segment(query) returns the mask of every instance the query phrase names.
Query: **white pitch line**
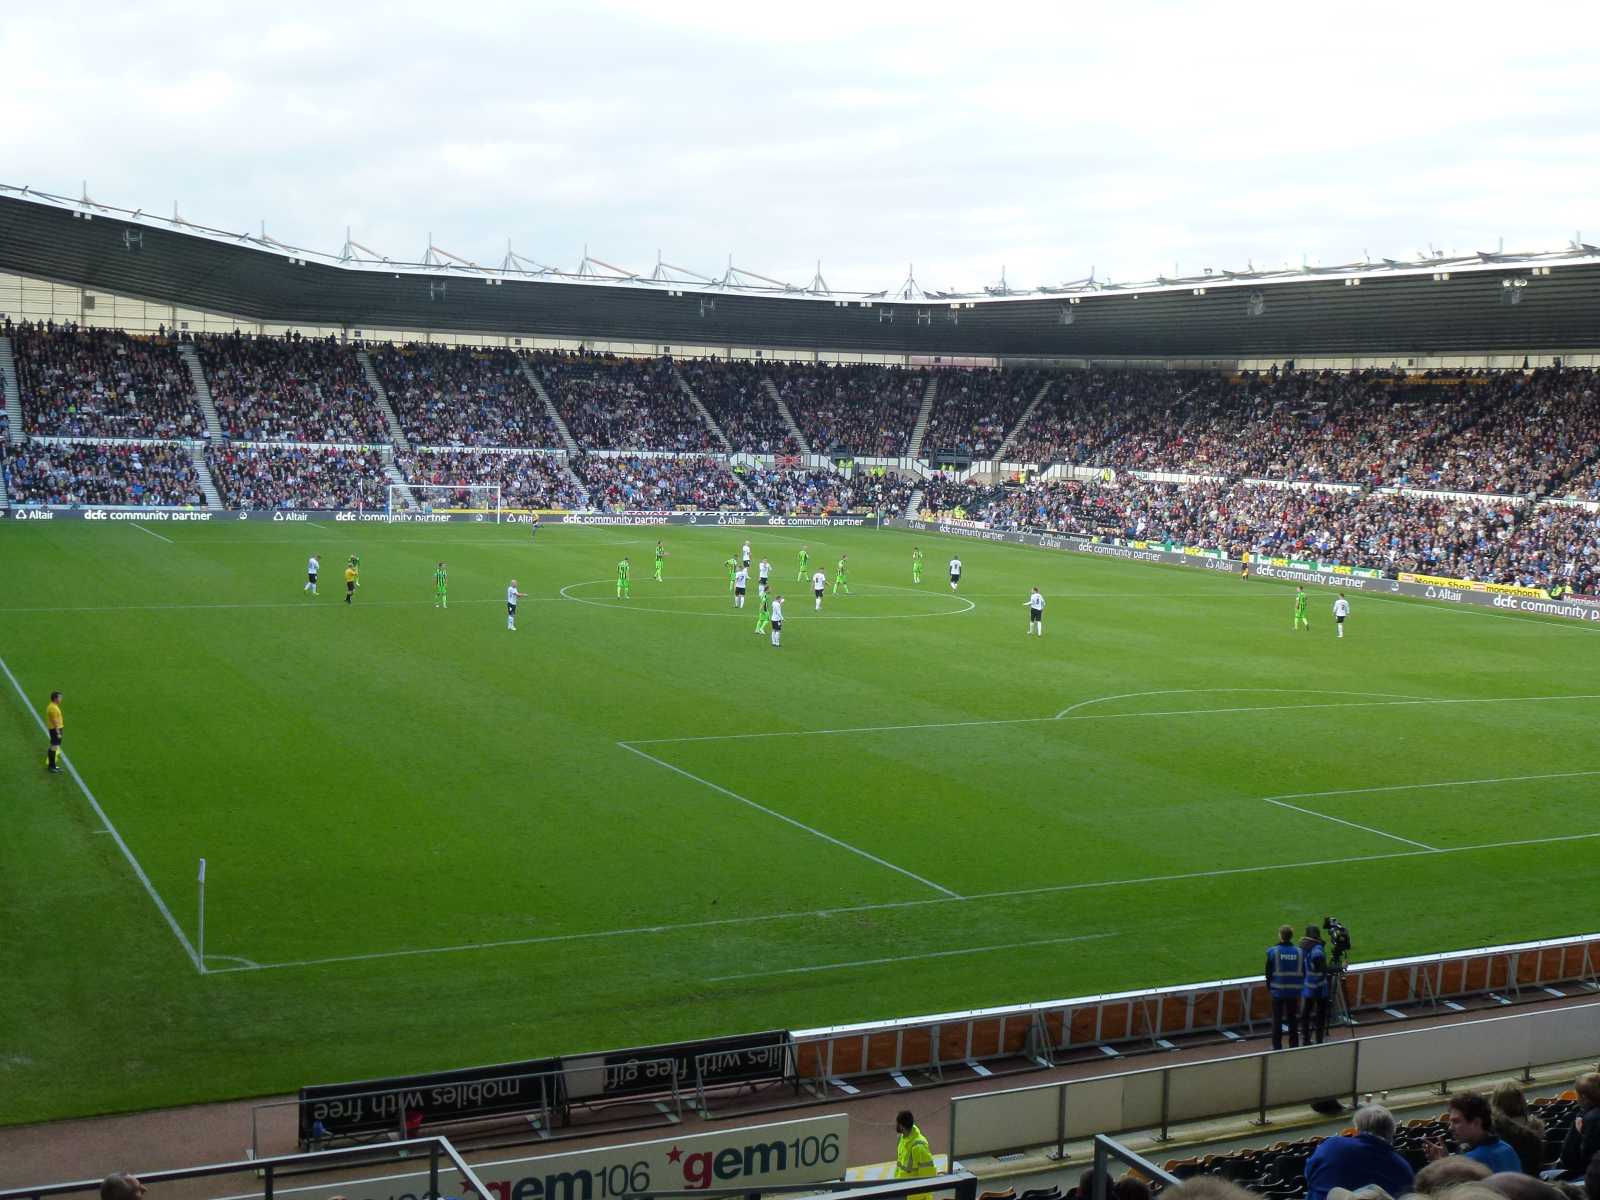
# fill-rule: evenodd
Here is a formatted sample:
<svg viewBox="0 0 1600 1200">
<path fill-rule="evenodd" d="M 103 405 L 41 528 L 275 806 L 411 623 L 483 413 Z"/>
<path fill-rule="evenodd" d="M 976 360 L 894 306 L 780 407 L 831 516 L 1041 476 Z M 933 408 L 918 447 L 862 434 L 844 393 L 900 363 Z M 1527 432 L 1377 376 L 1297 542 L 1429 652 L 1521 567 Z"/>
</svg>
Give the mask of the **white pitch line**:
<svg viewBox="0 0 1600 1200">
<path fill-rule="evenodd" d="M 152 537 L 162 541 L 168 544 L 176 544 L 172 539 L 154 531 L 137 522 L 129 522 L 127 523 Z"/>
<path fill-rule="evenodd" d="M 1544 620 L 1539 614 L 1528 614 L 1496 611 L 1474 606 L 1454 606 L 1435 602 L 1431 604 L 1423 597 L 1410 597 L 1384 596 L 1362 593 L 1356 593 L 1359 599 L 1395 604 L 1420 612 L 1449 612 L 1513 620 L 1533 627 L 1565 629 L 1575 631 L 1594 631 L 1594 626 L 1587 622 L 1579 622 L 1552 616 Z"/>
<path fill-rule="evenodd" d="M 867 851 L 826 833 L 785 814 L 744 797 L 739 794 L 648 753 L 626 742 L 617 742 L 618 746 L 679 775 L 834 845 L 902 875 L 954 899 L 962 899 L 959 893 Z"/>
<path fill-rule="evenodd" d="M 1513 782 L 1534 781 L 1552 779 L 1586 777 L 1600 775 L 1600 770 L 1586 770 L 1582 771 L 1560 772 L 1473 780 L 1447 781 L 1416 784 L 1392 785 L 1291 794 L 1266 798 L 1273 802 L 1284 800 L 1396 791 L 1403 791 Z"/>
<path fill-rule="evenodd" d="M 60 759 L 99 819 L 105 832 L 109 833 L 199 974 L 207 973 L 194 947 L 153 885 L 139 862 L 88 787 L 70 759 L 62 754 Z M 41 733 L 48 735 L 44 722 L 28 699 L 27 695 L 3 658 L 0 658 L 0 667 L 26 709 L 33 717 Z"/>
<path fill-rule="evenodd" d="M 1024 948 L 1099 940 L 1115 936 L 1114 932 L 1069 936 L 986 946 L 938 951 L 928 953 L 861 960 L 707 977 L 707 982 L 721 982 L 745 979 L 809 973 L 815 972 L 989 953 Z"/>
<path fill-rule="evenodd" d="M 1424 850 L 1419 849 L 1296 862 L 1055 885 L 972 894 L 960 897 L 944 896 L 675 923 L 669 923 L 433 947 L 412 948 L 264 963 L 251 967 L 215 968 L 209 974 L 298 968 L 569 942 L 591 941 L 798 920 L 991 900 L 1021 899 L 1064 892 L 1162 884 L 1228 876 L 1348 865 L 1424 856 L 1465 853 L 1600 839 L 1600 831 Z"/>
<path fill-rule="evenodd" d="M 0 615 L 15 614 L 131 612 L 140 611 L 184 611 L 284 609 L 322 610 L 333 611 L 344 606 L 333 602 L 319 603 L 317 599 L 290 602 L 195 604 L 160 604 L 138 605 L 25 607 L 0 608 Z M 432 602 L 426 600 L 408 601 L 360 601 L 354 607 L 372 608 L 378 607 L 426 606 Z M 457 600 L 458 606 L 501 604 L 502 599 Z M 525 596 L 523 602 L 555 602 L 561 598 L 553 596 Z"/>
<path fill-rule="evenodd" d="M 1192 688 L 1188 689 L 1166 689 L 1113 695 L 1094 698 L 1078 702 L 1056 713 L 1056 719 L 1067 719 L 1073 712 L 1092 705 L 1124 699 L 1130 699 L 1161 695 L 1198 694 L 1207 695 L 1229 693 L 1320 695 L 1354 696 L 1395 700 L 1429 701 L 1433 698 L 1401 694 L 1332 690 L 1309 688 Z M 1198 711 L 1223 711 L 1207 709 Z"/>
<path fill-rule="evenodd" d="M 1386 838 L 1402 842 L 1424 850 L 1433 851 L 1437 848 L 1418 841 L 1338 817 L 1297 806 L 1278 799 L 1268 798 L 1266 802 L 1279 807 L 1374 834 Z"/>
</svg>

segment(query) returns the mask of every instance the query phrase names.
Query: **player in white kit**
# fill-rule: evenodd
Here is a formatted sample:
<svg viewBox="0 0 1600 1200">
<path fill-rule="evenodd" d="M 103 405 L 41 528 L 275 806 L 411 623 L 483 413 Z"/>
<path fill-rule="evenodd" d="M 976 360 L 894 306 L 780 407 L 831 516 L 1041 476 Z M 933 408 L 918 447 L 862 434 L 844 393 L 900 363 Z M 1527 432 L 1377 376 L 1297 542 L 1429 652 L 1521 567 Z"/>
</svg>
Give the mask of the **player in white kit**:
<svg viewBox="0 0 1600 1200">
<path fill-rule="evenodd" d="M 308 560 L 307 569 L 307 582 L 303 590 L 308 591 L 314 595 L 318 595 L 318 580 L 320 568 L 319 558 L 315 555 L 311 555 Z"/>
<path fill-rule="evenodd" d="M 507 628 L 511 631 L 516 631 L 515 618 L 518 600 L 527 594 L 518 591 L 517 581 L 513 579 L 508 587 L 506 595 L 507 613 Z"/>
<path fill-rule="evenodd" d="M 820 611 L 826 586 L 826 573 L 820 569 L 812 575 L 812 582 L 815 600 L 814 609 Z"/>
<path fill-rule="evenodd" d="M 957 592 L 962 572 L 962 563 L 959 557 L 954 557 L 950 560 L 949 567 L 950 587 L 953 592 Z"/>
<path fill-rule="evenodd" d="M 734 607 L 740 609 L 744 608 L 749 572 L 747 567 L 740 567 L 735 573 L 734 580 L 735 590 Z"/>
<path fill-rule="evenodd" d="M 771 607 L 771 645 L 778 648 L 781 643 L 781 631 L 783 616 L 783 595 L 774 597 Z"/>
<path fill-rule="evenodd" d="M 1045 601 L 1038 588 L 1034 587 L 1031 595 L 1025 603 L 1029 609 L 1029 635 L 1037 634 L 1042 637 L 1042 619 Z"/>
<path fill-rule="evenodd" d="M 764 595 L 768 589 L 771 566 L 769 561 L 763 557 L 758 564 L 758 594 Z"/>
<path fill-rule="evenodd" d="M 1345 595 L 1341 592 L 1333 605 L 1333 614 L 1335 618 L 1337 633 L 1337 637 L 1342 639 L 1344 635 L 1344 622 L 1349 613 L 1350 607 Z"/>
</svg>

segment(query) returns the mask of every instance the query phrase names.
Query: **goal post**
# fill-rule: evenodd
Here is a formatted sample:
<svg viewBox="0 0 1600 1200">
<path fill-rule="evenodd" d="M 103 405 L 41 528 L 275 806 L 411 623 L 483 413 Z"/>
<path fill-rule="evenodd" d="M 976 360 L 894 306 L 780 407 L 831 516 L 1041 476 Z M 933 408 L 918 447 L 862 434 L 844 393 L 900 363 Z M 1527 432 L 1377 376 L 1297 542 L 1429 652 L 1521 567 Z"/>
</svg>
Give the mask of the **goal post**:
<svg viewBox="0 0 1600 1200">
<path fill-rule="evenodd" d="M 386 513 L 390 519 L 406 515 L 439 513 L 490 516 L 499 524 L 503 518 L 502 485 L 469 483 L 449 484 L 390 484 L 386 487 Z"/>
</svg>

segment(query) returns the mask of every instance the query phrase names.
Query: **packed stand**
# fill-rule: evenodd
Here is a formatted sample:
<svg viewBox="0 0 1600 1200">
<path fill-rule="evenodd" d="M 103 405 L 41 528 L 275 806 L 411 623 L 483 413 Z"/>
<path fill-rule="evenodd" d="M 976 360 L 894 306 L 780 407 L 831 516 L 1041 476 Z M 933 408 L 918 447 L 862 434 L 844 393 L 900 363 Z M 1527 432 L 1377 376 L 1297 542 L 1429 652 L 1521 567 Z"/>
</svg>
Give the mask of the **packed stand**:
<svg viewBox="0 0 1600 1200">
<path fill-rule="evenodd" d="M 1042 372 L 1031 370 L 946 370 L 939 373 L 937 394 L 922 445 L 925 454 L 959 454 L 975 460 L 992 459 L 1049 377 Z"/>
<path fill-rule="evenodd" d="M 177 439 L 203 437 L 204 422 L 193 394 L 193 382 L 179 352 L 163 339 L 134 337 L 117 331 L 22 323 L 12 333 L 25 432 L 49 436 Z"/>
<path fill-rule="evenodd" d="M 709 426 L 679 385 L 670 359 L 632 360 L 607 355 L 538 353 L 529 358 L 573 438 L 585 449 L 646 449 L 658 451 L 719 452 L 722 448 Z"/>
<path fill-rule="evenodd" d="M 749 504 L 737 480 L 720 460 L 708 457 L 652 457 L 584 455 L 571 463 L 587 490 L 590 508 L 607 511 L 743 508 Z"/>
<path fill-rule="evenodd" d="M 768 366 L 762 363 L 689 361 L 680 363 L 679 370 L 728 439 L 733 451 L 763 454 L 799 454 L 802 450 L 789 429 L 764 382 Z"/>
<path fill-rule="evenodd" d="M 936 472 L 924 481 L 921 511 L 969 519 L 985 519 L 979 515 L 988 512 L 988 503 L 997 491 L 996 487 L 958 481 L 954 476 Z"/>
<path fill-rule="evenodd" d="M 333 448 L 271 446 L 267 447 L 212 447 L 207 450 L 208 466 L 226 507 L 234 509 L 271 509 L 382 510 L 386 509 L 388 478 L 380 451 Z"/>
<path fill-rule="evenodd" d="M 196 342 L 221 425 L 230 439 L 263 442 L 381 443 L 389 440 L 388 428 L 355 351 L 330 339 L 248 337 L 236 334 L 200 337 Z"/>
<path fill-rule="evenodd" d="M 181 447 L 119 443 L 71 444 L 30 442 L 10 448 L 5 465 L 6 490 L 12 504 L 188 506 L 204 506 L 205 500 L 190 453 Z"/>
<path fill-rule="evenodd" d="M 387 346 L 369 351 L 369 357 L 407 438 L 415 445 L 559 448 L 561 439 L 542 402 L 521 369 L 519 357 L 507 350 L 410 344 L 402 347 Z"/>
<path fill-rule="evenodd" d="M 419 451 L 396 459 L 407 481 L 413 484 L 448 485 L 466 483 L 501 486 L 501 505 L 506 508 L 541 508 L 580 509 L 586 507 L 586 499 L 557 457 L 531 453 L 512 453 L 472 449 Z M 415 497 L 419 503 L 441 504 L 438 495 L 449 495 L 452 501 L 470 501 L 479 506 L 489 503 L 481 493 L 438 493 L 430 500 L 420 491 Z"/>
<path fill-rule="evenodd" d="M 789 410 L 815 452 L 842 451 L 865 456 L 894 458 L 905 456 L 929 378 L 925 371 L 870 365 L 772 367 L 771 376 Z"/>
<path fill-rule="evenodd" d="M 741 477 L 759 505 L 768 512 L 781 515 L 823 515 L 831 513 L 876 511 L 881 508 L 887 515 L 899 516 L 903 511 L 914 485 L 903 477 L 888 474 L 878 475 L 863 472 L 847 475 L 834 471 L 772 468 L 747 471 Z"/>
</svg>

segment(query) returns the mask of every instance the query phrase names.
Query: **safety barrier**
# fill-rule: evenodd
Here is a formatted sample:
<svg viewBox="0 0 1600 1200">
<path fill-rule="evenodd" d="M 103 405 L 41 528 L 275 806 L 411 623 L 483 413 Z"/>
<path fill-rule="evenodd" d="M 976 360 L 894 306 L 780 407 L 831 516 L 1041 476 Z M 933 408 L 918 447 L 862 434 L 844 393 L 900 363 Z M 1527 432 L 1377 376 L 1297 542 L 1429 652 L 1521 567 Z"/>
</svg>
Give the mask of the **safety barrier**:
<svg viewBox="0 0 1600 1200">
<path fill-rule="evenodd" d="M 944 1067 L 1003 1059 L 1030 1059 L 1042 1066 L 1052 1065 L 1064 1052 L 1139 1042 L 1159 1045 L 1168 1039 L 1205 1033 L 1236 1037 L 1264 1030 L 1270 1017 L 1270 997 L 1260 976 L 887 1021 L 794 1031 L 796 1060 L 800 1078 L 814 1083 L 895 1071 L 943 1072 Z M 1548 998 L 1547 987 L 1578 984 L 1600 992 L 1600 933 L 1351 965 L 1342 982 L 1344 1000 L 1350 1012 L 1399 1015 L 1398 1005 L 1425 1005 L 1443 1008 L 1458 999 L 1490 995 L 1502 1003 Z"/>
<path fill-rule="evenodd" d="M 1254 1112 L 1263 1124 L 1270 1109 L 1336 1096 L 1351 1096 L 1432 1084 L 1444 1095 L 1451 1081 L 1600 1056 L 1600 1002 L 1389 1033 L 1322 1044 L 952 1098 L 948 1144 L 953 1158 L 1045 1145 L 1062 1158 L 1067 1142 L 1137 1130 L 1156 1130 L 1165 1141 L 1173 1124 Z"/>
</svg>

